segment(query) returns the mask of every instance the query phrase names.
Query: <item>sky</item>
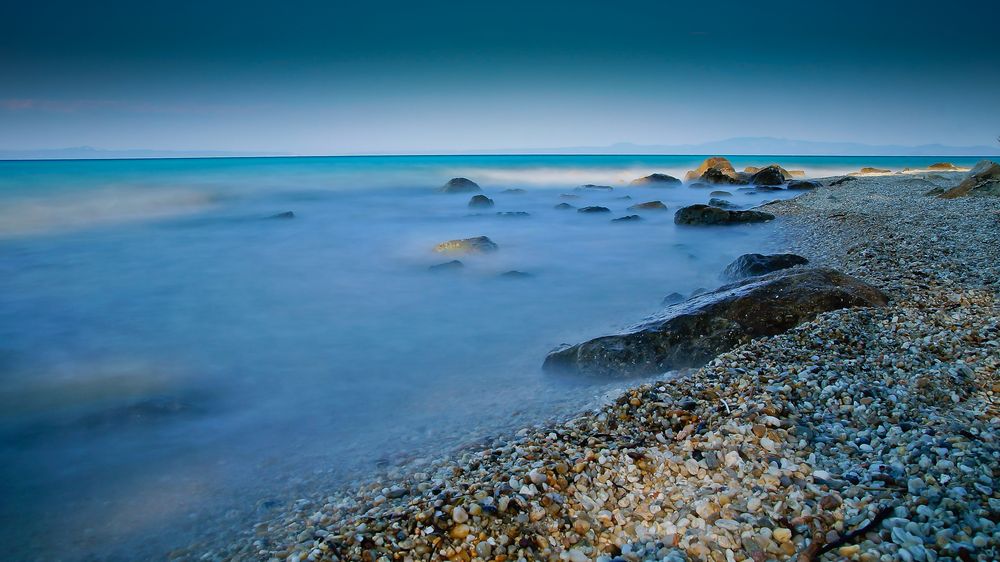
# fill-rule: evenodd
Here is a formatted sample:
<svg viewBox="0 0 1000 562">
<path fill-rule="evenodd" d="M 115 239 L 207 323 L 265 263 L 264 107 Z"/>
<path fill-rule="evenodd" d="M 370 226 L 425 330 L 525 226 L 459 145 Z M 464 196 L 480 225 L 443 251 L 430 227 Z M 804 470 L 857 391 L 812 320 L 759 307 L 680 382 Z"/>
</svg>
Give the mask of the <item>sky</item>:
<svg viewBox="0 0 1000 562">
<path fill-rule="evenodd" d="M 86 145 L 111 149 L 208 150 L 306 154 L 424 152 L 526 147 L 604 146 L 615 143 L 686 144 L 749 136 L 886 144 L 995 145 L 1000 131 L 1000 44 L 992 27 L 1000 16 L 1000 2 L 954 0 L 948 3 L 915 1 L 678 2 L 506 0 L 502 2 L 249 0 L 45 1 L 10 0 L 0 21 L 0 149 L 44 149 Z"/>
</svg>

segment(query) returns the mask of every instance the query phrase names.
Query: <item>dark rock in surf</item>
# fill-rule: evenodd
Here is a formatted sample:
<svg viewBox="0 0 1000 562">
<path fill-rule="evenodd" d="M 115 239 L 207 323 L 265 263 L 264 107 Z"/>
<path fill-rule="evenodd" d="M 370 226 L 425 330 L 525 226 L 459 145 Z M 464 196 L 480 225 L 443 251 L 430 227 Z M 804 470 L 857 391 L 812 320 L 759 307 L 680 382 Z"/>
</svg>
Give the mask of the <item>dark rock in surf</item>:
<svg viewBox="0 0 1000 562">
<path fill-rule="evenodd" d="M 667 210 L 667 206 L 659 200 L 645 202 L 630 206 L 627 210 L 632 211 L 663 211 Z"/>
<path fill-rule="evenodd" d="M 849 182 L 856 181 L 857 178 L 850 176 L 845 176 L 833 181 L 828 185 L 833 186 L 838 186 Z"/>
<path fill-rule="evenodd" d="M 508 194 L 524 194 L 528 192 L 524 189 L 518 188 L 511 188 L 501 191 L 501 193 Z"/>
<path fill-rule="evenodd" d="M 578 213 L 586 213 L 590 214 L 593 213 L 607 213 L 611 211 L 607 207 L 599 206 L 588 206 L 578 209 Z"/>
<path fill-rule="evenodd" d="M 827 311 L 853 307 L 884 306 L 889 301 L 881 291 L 857 279 L 831 269 L 820 268 L 775 273 L 734 283 L 668 307 L 659 314 L 619 334 L 596 338 L 580 344 L 558 348 L 546 357 L 543 368 L 550 371 L 565 371 L 603 375 L 642 375 L 660 373 L 673 369 L 702 366 L 716 356 L 754 338 L 780 334 Z"/>
<path fill-rule="evenodd" d="M 710 168 L 700 176 L 699 181 L 705 183 L 717 185 L 717 184 L 732 185 L 744 185 L 750 182 L 745 178 L 736 173 L 730 174 L 716 168 Z"/>
<path fill-rule="evenodd" d="M 713 169 L 734 178 L 736 177 L 736 172 L 729 160 L 723 157 L 710 157 L 705 160 L 694 170 L 686 172 L 685 181 L 692 181 L 697 180 L 703 176 L 708 170 Z"/>
<path fill-rule="evenodd" d="M 720 190 L 716 190 L 709 193 L 710 197 L 727 197 L 732 196 L 732 193 L 728 191 Z"/>
<path fill-rule="evenodd" d="M 639 215 L 629 215 L 618 218 L 612 219 L 611 223 L 612 222 L 634 222 L 642 220 Z"/>
<path fill-rule="evenodd" d="M 716 207 L 723 209 L 737 209 L 740 207 L 726 200 L 718 198 L 711 198 L 708 203 L 708 205 Z"/>
<path fill-rule="evenodd" d="M 821 184 L 815 181 L 807 180 L 794 180 L 789 182 L 785 189 L 796 191 L 794 190 L 812 190 L 821 187 Z"/>
<path fill-rule="evenodd" d="M 772 220 L 776 217 L 769 213 L 758 211 L 748 211 L 728 210 L 708 205 L 696 204 L 679 209 L 674 216 L 674 223 L 684 225 L 721 225 L 763 222 Z"/>
<path fill-rule="evenodd" d="M 794 253 L 768 255 L 758 254 L 745 254 L 736 259 L 725 268 L 722 274 L 723 279 L 731 281 L 762 275 L 808 263 L 807 259 Z"/>
<path fill-rule="evenodd" d="M 575 209 L 576 207 L 568 203 L 563 202 L 556 205 L 553 208 L 557 210 L 568 210 Z"/>
<path fill-rule="evenodd" d="M 269 219 L 292 219 L 296 216 L 293 211 L 286 211 L 284 212 L 278 213 L 270 216 Z"/>
<path fill-rule="evenodd" d="M 526 217 L 530 216 L 530 213 L 523 211 L 507 211 L 505 212 L 497 212 L 496 215 L 502 217 L 513 218 Z"/>
<path fill-rule="evenodd" d="M 709 188 L 713 186 L 709 184 L 704 182 L 698 181 L 691 183 L 687 186 L 693 188 Z"/>
<path fill-rule="evenodd" d="M 575 191 L 612 191 L 614 187 L 602 185 L 588 184 L 575 187 Z"/>
<path fill-rule="evenodd" d="M 532 277 L 532 275 L 528 273 L 515 270 L 511 270 L 503 273 L 498 277 L 509 279 L 522 279 Z"/>
<path fill-rule="evenodd" d="M 653 187 L 674 186 L 681 184 L 681 180 L 670 175 L 658 173 L 654 173 L 647 176 L 630 181 L 630 185 L 637 186 L 649 186 Z"/>
<path fill-rule="evenodd" d="M 784 184 L 786 179 L 781 168 L 775 165 L 771 165 L 761 169 L 752 175 L 749 183 L 759 186 L 778 186 Z"/>
<path fill-rule="evenodd" d="M 458 260 L 454 260 L 442 263 L 430 266 L 428 269 L 433 272 L 439 272 L 452 271 L 463 268 L 464 264 Z"/>
<path fill-rule="evenodd" d="M 561 194 L 560 197 L 562 199 L 580 199 L 581 197 L 580 195 L 572 194 Z"/>
<path fill-rule="evenodd" d="M 498 250 L 498 245 L 485 236 L 479 236 L 477 237 L 462 239 L 456 239 L 441 243 L 434 247 L 434 252 L 447 253 L 486 253 Z"/>
<path fill-rule="evenodd" d="M 466 178 L 458 177 L 450 180 L 438 190 L 443 193 L 465 193 L 482 191 L 481 190 L 480 186 L 474 182 Z"/>
<path fill-rule="evenodd" d="M 674 292 L 662 298 L 661 305 L 663 306 L 667 306 L 675 304 L 684 301 L 685 297 L 681 294 L 676 292 Z"/>
<path fill-rule="evenodd" d="M 488 197 L 484 195 L 480 194 L 481 195 L 476 195 L 471 198 L 468 204 L 468 207 L 473 208 L 490 208 L 494 206 L 494 201 Z"/>
</svg>

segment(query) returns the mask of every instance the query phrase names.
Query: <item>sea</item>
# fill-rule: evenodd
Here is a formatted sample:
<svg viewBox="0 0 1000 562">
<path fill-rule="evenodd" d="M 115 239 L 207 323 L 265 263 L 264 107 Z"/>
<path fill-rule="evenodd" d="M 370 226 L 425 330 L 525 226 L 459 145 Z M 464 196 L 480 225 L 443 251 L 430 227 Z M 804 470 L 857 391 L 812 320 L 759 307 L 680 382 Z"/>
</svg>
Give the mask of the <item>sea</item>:
<svg viewBox="0 0 1000 562">
<path fill-rule="evenodd" d="M 658 311 L 665 295 L 718 287 L 720 271 L 741 253 L 782 250 L 772 223 L 708 228 L 675 226 L 672 215 L 680 206 L 707 202 L 714 188 L 732 192 L 724 198 L 744 209 L 797 194 L 789 191 L 751 192 L 730 188 L 631 186 L 631 180 L 656 172 L 681 177 L 706 156 L 514 155 L 26 161 L 0 161 L 0 542 L 5 560 L 160 560 L 176 549 L 246 529 L 306 494 L 341 489 L 386 466 L 403 470 L 477 441 L 594 408 L 637 379 L 543 373 L 542 360 L 553 347 L 621 330 Z M 977 158 L 740 156 L 731 158 L 736 169 L 777 163 L 811 177 L 837 175 L 870 166 L 898 171 L 944 160 L 971 167 Z M 433 251 L 440 242 L 486 235 L 499 247 L 495 252 L 455 256 Z M 471 194 L 444 194 L 437 190 L 453 176 L 474 180 L 496 204 L 488 209 L 468 207 Z M 560 204 L 607 207 L 606 214 L 554 208 Z M 630 205 L 658 200 L 667 211 L 632 211 Z M 431 269 L 458 258 L 462 267 Z M 641 220 L 612 221 L 633 214 Z"/>
</svg>

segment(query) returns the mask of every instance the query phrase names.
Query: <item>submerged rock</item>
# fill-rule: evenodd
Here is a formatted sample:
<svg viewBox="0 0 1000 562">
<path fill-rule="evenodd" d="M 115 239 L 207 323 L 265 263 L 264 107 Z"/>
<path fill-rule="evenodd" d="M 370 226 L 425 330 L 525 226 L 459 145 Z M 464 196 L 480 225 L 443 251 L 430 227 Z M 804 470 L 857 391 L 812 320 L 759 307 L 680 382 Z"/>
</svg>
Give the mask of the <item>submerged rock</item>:
<svg viewBox="0 0 1000 562">
<path fill-rule="evenodd" d="M 718 198 L 711 198 L 708 203 L 708 205 L 716 207 L 723 209 L 737 209 L 739 206 L 732 203 L 726 200 Z"/>
<path fill-rule="evenodd" d="M 451 271 L 463 268 L 464 264 L 458 260 L 451 260 L 451 261 L 433 265 L 428 268 L 430 271 L 435 272 Z"/>
<path fill-rule="evenodd" d="M 736 259 L 725 268 L 722 274 L 723 279 L 735 280 L 762 275 L 799 265 L 808 264 L 808 259 L 792 253 L 768 255 L 758 254 L 745 254 Z"/>
<path fill-rule="evenodd" d="M 575 188 L 575 191 L 612 191 L 614 187 L 603 185 L 585 184 Z"/>
<path fill-rule="evenodd" d="M 476 195 L 471 198 L 468 204 L 468 207 L 473 208 L 489 208 L 494 206 L 494 201 L 488 197 L 484 195 L 480 194 L 481 195 Z"/>
<path fill-rule="evenodd" d="M 483 253 L 497 251 L 498 245 L 484 235 L 476 237 L 464 239 L 456 239 L 441 243 L 434 247 L 434 252 L 449 253 Z"/>
<path fill-rule="evenodd" d="M 512 279 L 519 279 L 528 278 L 532 276 L 531 274 L 524 272 L 516 270 L 511 270 L 501 273 L 499 277 L 503 278 Z"/>
<path fill-rule="evenodd" d="M 663 306 L 667 306 L 681 302 L 686 299 L 683 295 L 677 292 L 673 292 L 662 299 L 661 303 Z"/>
<path fill-rule="evenodd" d="M 504 190 L 500 193 L 509 194 L 524 194 L 528 192 L 524 189 L 518 188 L 509 188 Z"/>
<path fill-rule="evenodd" d="M 269 219 L 293 219 L 297 215 L 292 211 L 286 211 L 284 212 L 278 213 L 270 216 Z"/>
<path fill-rule="evenodd" d="M 702 204 L 697 204 L 681 208 L 676 213 L 673 221 L 677 224 L 690 225 L 707 225 L 732 224 L 762 222 L 772 220 L 776 217 L 772 214 L 759 211 L 748 211 L 728 210 Z"/>
<path fill-rule="evenodd" d="M 783 170 L 779 166 L 771 165 L 757 171 L 752 176 L 749 182 L 755 185 L 762 185 L 775 186 L 782 185 L 786 180 Z"/>
<path fill-rule="evenodd" d="M 556 205 L 552 208 L 559 210 L 568 210 L 575 209 L 576 207 L 568 203 L 563 202 Z"/>
<path fill-rule="evenodd" d="M 601 206 L 589 206 L 578 209 L 578 213 L 604 213 L 611 212 L 609 208 Z"/>
<path fill-rule="evenodd" d="M 522 217 L 526 217 L 530 216 L 530 213 L 523 211 L 507 211 L 503 212 L 497 212 L 496 215 L 498 216 L 511 218 Z"/>
<path fill-rule="evenodd" d="M 691 183 L 687 186 L 693 188 L 708 188 L 712 187 L 712 185 L 704 182 L 698 181 L 695 182 Z"/>
<path fill-rule="evenodd" d="M 656 210 L 660 211 L 667 210 L 667 206 L 659 200 L 645 202 L 630 206 L 627 210 L 632 211 L 652 210 Z"/>
<path fill-rule="evenodd" d="M 464 177 L 457 177 L 450 180 L 438 190 L 441 192 L 446 193 L 464 193 L 481 191 L 480 186 L 474 182 Z"/>
<path fill-rule="evenodd" d="M 822 186 L 818 182 L 809 180 L 793 180 L 785 187 L 789 190 L 810 190 L 818 188 Z"/>
<path fill-rule="evenodd" d="M 637 186 L 641 185 L 656 186 L 678 185 L 682 183 L 680 179 L 674 177 L 666 174 L 654 173 L 647 176 L 630 181 L 630 185 Z"/>
<path fill-rule="evenodd" d="M 638 375 L 660 373 L 673 369 L 702 366 L 717 355 L 753 338 L 780 334 L 827 311 L 851 307 L 884 306 L 889 301 L 881 291 L 857 279 L 831 269 L 820 268 L 775 273 L 734 283 L 668 307 L 658 315 L 620 334 L 601 337 L 579 344 L 558 349 L 548 354 L 543 366 L 546 370 L 561 370 L 592 374 Z"/>
<path fill-rule="evenodd" d="M 732 196 L 732 193 L 728 191 L 722 190 L 716 190 L 709 193 L 710 197 L 727 197 Z"/>
<path fill-rule="evenodd" d="M 580 195 L 572 194 L 561 194 L 560 197 L 562 199 L 580 199 L 581 197 Z"/>
<path fill-rule="evenodd" d="M 630 215 L 612 219 L 611 223 L 612 222 L 630 222 L 639 221 L 643 219 L 638 215 Z"/>
<path fill-rule="evenodd" d="M 993 161 L 983 160 L 978 163 L 970 172 L 968 177 L 958 185 L 945 191 L 939 197 L 949 199 L 970 195 L 975 196 L 1000 196 L 1000 165 Z"/>
</svg>

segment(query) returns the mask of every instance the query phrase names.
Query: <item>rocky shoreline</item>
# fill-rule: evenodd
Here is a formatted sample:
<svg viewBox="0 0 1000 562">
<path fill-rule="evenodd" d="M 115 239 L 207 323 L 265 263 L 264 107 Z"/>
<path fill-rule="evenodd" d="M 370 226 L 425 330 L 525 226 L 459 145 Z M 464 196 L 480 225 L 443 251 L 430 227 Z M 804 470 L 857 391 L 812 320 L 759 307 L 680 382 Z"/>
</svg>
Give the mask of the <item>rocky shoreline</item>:
<svg viewBox="0 0 1000 562">
<path fill-rule="evenodd" d="M 1000 361 L 1000 198 L 980 197 L 948 200 L 927 196 L 928 183 L 948 189 L 960 176 L 941 172 L 939 180 L 910 176 L 869 176 L 816 189 L 796 199 L 768 204 L 762 209 L 778 217 L 775 250 L 792 250 L 819 266 L 835 268 L 871 283 L 891 297 L 887 307 L 845 309 L 826 313 L 783 334 L 754 340 L 674 379 L 635 387 L 607 406 L 558 424 L 531 428 L 468 449 L 413 472 L 399 471 L 373 478 L 364 488 L 301 499 L 281 514 L 234 538 L 231 549 L 174 553 L 177 558 L 287 560 L 571 560 L 820 560 L 994 560 L 1000 557 L 1000 500 L 995 479 L 1000 475 L 998 380 Z"/>
</svg>

